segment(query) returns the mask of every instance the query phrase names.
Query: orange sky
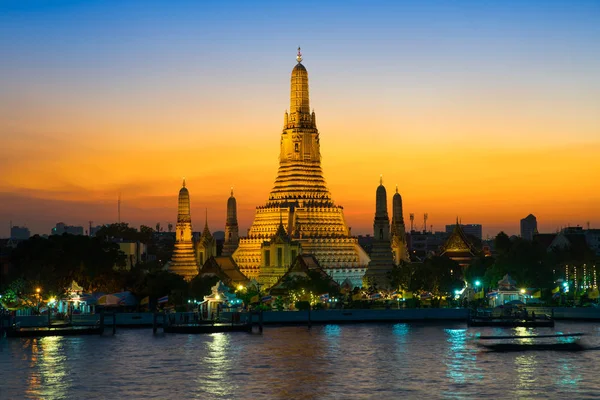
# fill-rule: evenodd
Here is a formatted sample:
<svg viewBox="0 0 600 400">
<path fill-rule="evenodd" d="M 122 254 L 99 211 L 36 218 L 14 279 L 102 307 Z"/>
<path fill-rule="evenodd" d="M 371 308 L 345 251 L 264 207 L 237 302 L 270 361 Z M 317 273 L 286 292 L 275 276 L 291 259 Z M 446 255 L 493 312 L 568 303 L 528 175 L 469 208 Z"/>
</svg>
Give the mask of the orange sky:
<svg viewBox="0 0 600 400">
<path fill-rule="evenodd" d="M 599 30 L 587 10 L 556 10 L 540 19 L 538 9 L 519 10 L 523 25 L 482 6 L 479 24 L 466 29 L 451 24 L 430 26 L 430 10 L 371 10 L 377 23 L 343 24 L 361 15 L 351 7 L 339 16 L 338 31 L 325 29 L 329 11 L 319 10 L 309 22 L 278 36 L 235 17 L 220 25 L 204 14 L 210 29 L 196 21 L 159 22 L 153 14 L 138 25 L 106 25 L 104 20 L 77 19 L 89 4 L 73 10 L 38 13 L 6 13 L 0 19 L 0 39 L 0 50 L 8 56 L 0 71 L 4 77 L 0 93 L 0 219 L 0 237 L 7 236 L 9 223 L 29 226 L 34 233 L 47 233 L 56 222 L 87 226 L 88 219 L 100 224 L 116 221 L 118 193 L 122 195 L 122 219 L 134 225 L 175 222 L 178 190 L 185 175 L 192 199 L 192 218 L 195 230 L 201 230 L 206 206 L 212 231 L 224 229 L 226 203 L 230 186 L 235 187 L 241 233 L 246 231 L 252 221 L 254 207 L 265 203 L 276 176 L 283 115 L 289 104 L 289 79 L 300 37 L 309 74 L 311 103 L 317 116 L 324 173 L 335 202 L 345 207 L 346 220 L 356 234 L 371 233 L 378 176 L 383 175 L 390 205 L 395 183 L 403 196 L 405 222 L 413 212 L 421 228 L 425 211 L 434 230 L 442 230 L 459 215 L 463 223 L 483 223 L 485 234 L 518 233 L 520 219 L 531 213 L 537 215 L 540 231 L 552 231 L 567 224 L 600 226 L 600 112 L 600 72 Z M 393 22 L 409 13 L 412 19 L 404 24 Z M 68 18 L 72 25 L 56 24 Z"/>
</svg>

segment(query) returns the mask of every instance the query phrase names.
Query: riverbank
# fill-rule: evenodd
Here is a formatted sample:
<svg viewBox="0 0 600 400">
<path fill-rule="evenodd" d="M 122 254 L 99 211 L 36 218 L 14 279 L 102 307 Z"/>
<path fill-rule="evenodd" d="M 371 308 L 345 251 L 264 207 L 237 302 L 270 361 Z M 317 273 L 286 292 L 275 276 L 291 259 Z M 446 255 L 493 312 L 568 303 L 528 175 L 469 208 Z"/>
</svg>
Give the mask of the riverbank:
<svg viewBox="0 0 600 400">
<path fill-rule="evenodd" d="M 332 310 L 296 311 L 267 311 L 263 313 L 263 324 L 268 325 L 304 325 L 309 323 L 316 324 L 360 323 L 379 322 L 433 322 L 437 321 L 468 322 L 469 310 L 461 308 L 423 308 L 421 309 L 400 309 L 362 310 L 354 309 Z M 546 308 L 543 310 L 551 310 L 555 320 L 588 321 L 600 321 L 600 308 Z M 116 327 L 141 328 L 149 328 L 153 326 L 153 313 L 116 313 Z M 48 326 L 48 316 L 18 316 L 15 321 L 23 327 L 41 327 Z M 97 324 L 99 320 L 99 314 L 94 315 L 73 315 L 73 325 L 82 326 L 89 326 Z M 231 321 L 233 312 L 222 312 L 221 320 Z M 113 326 L 113 316 L 107 316 L 104 322 L 105 326 Z M 240 321 L 246 321 L 250 313 L 243 312 L 239 314 Z M 162 325 L 162 318 L 159 314 L 157 321 L 158 325 Z M 543 313 L 534 308 L 529 308 L 539 315 Z M 179 320 L 181 313 L 177 313 L 174 319 Z"/>
</svg>

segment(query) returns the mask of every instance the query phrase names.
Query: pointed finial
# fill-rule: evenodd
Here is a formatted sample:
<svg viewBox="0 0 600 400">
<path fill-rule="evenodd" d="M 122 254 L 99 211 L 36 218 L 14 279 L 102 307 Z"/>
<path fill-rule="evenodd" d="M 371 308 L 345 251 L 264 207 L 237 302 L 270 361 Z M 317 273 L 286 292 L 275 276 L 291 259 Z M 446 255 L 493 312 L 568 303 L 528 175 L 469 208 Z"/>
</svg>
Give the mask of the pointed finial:
<svg viewBox="0 0 600 400">
<path fill-rule="evenodd" d="M 183 177 L 183 187 L 186 187 L 186 184 L 185 177 Z"/>
<path fill-rule="evenodd" d="M 205 208 L 205 225 L 207 228 L 208 224 L 208 217 L 207 208 Z"/>
<path fill-rule="evenodd" d="M 231 197 L 233 197 L 233 186 L 231 186 Z"/>
<path fill-rule="evenodd" d="M 398 186 L 396 183 L 396 193 L 398 193 Z"/>
<path fill-rule="evenodd" d="M 296 58 L 298 63 L 300 63 L 301 62 L 303 58 L 302 57 L 301 49 L 299 45 L 298 50 L 297 56 Z"/>
<path fill-rule="evenodd" d="M 383 181 L 382 178 L 382 174 L 380 174 L 380 184 L 381 186 Z"/>
</svg>

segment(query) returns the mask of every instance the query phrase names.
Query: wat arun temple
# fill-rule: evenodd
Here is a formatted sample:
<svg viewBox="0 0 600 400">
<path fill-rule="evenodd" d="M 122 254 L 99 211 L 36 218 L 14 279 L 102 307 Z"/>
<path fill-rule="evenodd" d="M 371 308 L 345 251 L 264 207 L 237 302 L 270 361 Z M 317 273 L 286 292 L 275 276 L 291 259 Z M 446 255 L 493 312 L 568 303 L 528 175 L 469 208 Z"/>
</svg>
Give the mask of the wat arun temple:
<svg viewBox="0 0 600 400">
<path fill-rule="evenodd" d="M 347 278 L 360 287 L 370 258 L 358 243 L 358 239 L 352 236 L 344 218 L 343 207 L 335 204 L 327 187 L 321 165 L 320 142 L 315 113 L 310 111 L 308 73 L 302 62 L 302 57 L 299 49 L 296 64 L 291 75 L 290 111 L 286 111 L 280 141 L 279 167 L 274 186 L 265 205 L 257 207 L 255 217 L 247 237 L 241 239 L 233 257 L 240 269 L 247 277 L 261 280 L 269 285 L 280 271 L 275 270 L 266 275 L 262 270 L 282 264 L 291 265 L 286 258 L 295 259 L 294 254 L 312 254 L 326 271 L 337 281 L 341 282 Z M 275 236 L 279 230 L 280 235 L 285 230 L 285 239 Z M 283 243 L 270 243 L 275 239 Z"/>
<path fill-rule="evenodd" d="M 206 223 L 202 235 L 193 243 L 189 199 L 189 193 L 184 183 L 179 195 L 179 207 L 174 254 L 169 268 L 189 280 L 208 271 L 215 271 L 216 266 L 236 270 L 249 279 L 254 279 L 266 288 L 273 286 L 290 268 L 299 255 L 311 255 L 335 281 L 361 287 L 367 279 L 384 288 L 388 272 L 402 260 L 407 260 L 401 197 L 396 191 L 393 201 L 393 215 L 391 228 L 387 210 L 387 196 L 381 180 L 377 190 L 373 249 L 369 257 L 345 222 L 343 206 L 335 203 L 327 187 L 321 165 L 320 140 L 315 113 L 310 111 L 308 73 L 302 62 L 302 55 L 298 48 L 297 63 L 291 73 L 290 110 L 285 112 L 280 142 L 279 166 L 275 183 L 265 204 L 257 207 L 254 219 L 246 237 L 238 237 L 237 205 L 232 191 L 227 203 L 227 216 L 225 238 L 222 254 L 217 256 L 215 242 Z"/>
</svg>

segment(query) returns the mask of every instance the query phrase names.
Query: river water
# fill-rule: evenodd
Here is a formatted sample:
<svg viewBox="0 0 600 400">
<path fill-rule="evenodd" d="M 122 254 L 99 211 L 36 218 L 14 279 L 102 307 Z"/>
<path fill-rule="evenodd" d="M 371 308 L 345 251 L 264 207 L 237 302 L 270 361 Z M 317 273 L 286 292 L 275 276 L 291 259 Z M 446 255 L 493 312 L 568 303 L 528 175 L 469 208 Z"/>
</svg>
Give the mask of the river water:
<svg viewBox="0 0 600 400">
<path fill-rule="evenodd" d="M 600 351 L 499 353 L 485 352 L 477 344 L 476 335 L 516 335 L 583 332 L 587 335 L 581 340 L 595 346 L 600 345 L 600 324 L 558 323 L 554 329 L 466 328 L 465 324 L 373 324 L 313 326 L 310 330 L 305 327 L 266 327 L 263 334 L 236 333 L 203 335 L 152 334 L 150 329 L 118 330 L 116 336 L 52 337 L 37 339 L 1 339 L 0 344 L 0 399 L 40 398 L 45 399 L 176 399 L 321 399 L 466 398 L 476 396 L 482 398 L 597 398 L 600 394 Z"/>
</svg>

